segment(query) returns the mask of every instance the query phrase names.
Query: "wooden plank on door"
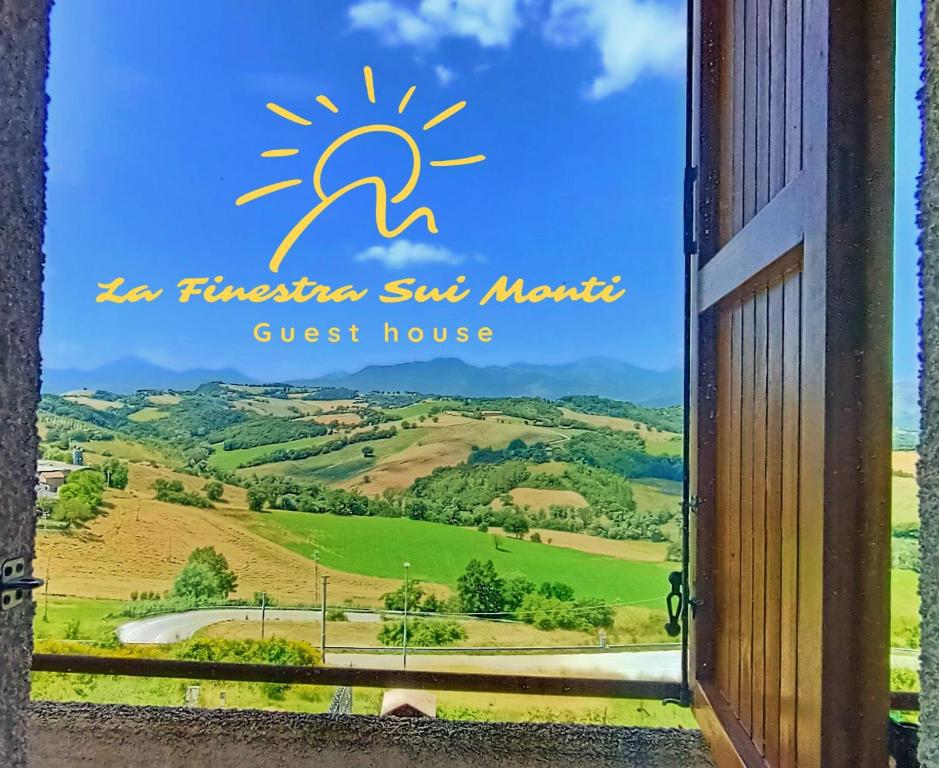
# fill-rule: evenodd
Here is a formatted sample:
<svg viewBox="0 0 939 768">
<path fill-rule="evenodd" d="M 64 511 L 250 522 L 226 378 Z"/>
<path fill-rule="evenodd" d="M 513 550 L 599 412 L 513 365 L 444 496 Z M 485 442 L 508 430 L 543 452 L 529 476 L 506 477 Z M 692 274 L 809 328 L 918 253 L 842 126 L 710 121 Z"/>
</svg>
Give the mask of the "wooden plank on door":
<svg viewBox="0 0 939 768">
<path fill-rule="evenodd" d="M 799 530 L 800 407 L 801 371 L 801 272 L 794 272 L 787 276 L 783 284 L 783 345 L 782 398 L 782 451 L 780 576 L 781 580 L 780 702 L 779 707 L 779 768 L 793 768 L 797 763 L 798 631 L 799 584 L 798 573 Z"/>
<path fill-rule="evenodd" d="M 766 518 L 765 514 L 766 470 L 767 332 L 767 292 L 765 288 L 758 291 L 754 299 L 754 364 L 753 441 L 752 457 L 753 465 L 752 530 L 753 551 L 752 556 L 752 706 L 752 738 L 757 749 L 763 752 L 764 709 L 765 683 L 764 673 L 765 633 L 764 629 L 765 607 Z"/>
<path fill-rule="evenodd" d="M 745 220 L 744 214 L 745 144 L 745 126 L 744 99 L 746 73 L 745 46 L 745 0 L 731 0 L 733 17 L 733 34 L 731 39 L 733 76 L 732 89 L 732 124 L 727 128 L 733 135 L 733 151 L 732 155 L 733 177 L 732 183 L 726 187 L 732 197 L 733 217 L 733 228 L 731 236 L 743 227 Z"/>
<path fill-rule="evenodd" d="M 731 527 L 736 524 L 736 515 L 730 514 L 735 499 L 731 492 L 731 463 L 727 459 L 731 451 L 732 431 L 732 390 L 730 385 L 733 375 L 734 319 L 732 311 L 721 311 L 719 320 L 717 389 L 718 401 L 716 422 L 718 434 L 717 451 L 717 498 L 713 510 L 713 522 L 716 529 L 716 545 L 715 560 L 718 566 L 718 571 L 715 586 L 715 613 L 718 636 L 721 641 L 716 644 L 716 679 L 720 692 L 726 697 L 730 688 L 730 666 L 734 658 L 729 647 L 729 598 L 733 576 L 731 570 Z"/>
<path fill-rule="evenodd" d="M 783 379 L 784 335 L 783 279 L 780 275 L 770 282 L 767 297 L 767 411 L 766 432 L 767 440 L 766 463 L 766 540 L 765 612 L 764 753 L 767 762 L 772 766 L 779 765 L 781 614 L 783 595 L 781 570 L 782 542 L 782 513 Z"/>
<path fill-rule="evenodd" d="M 735 302 L 732 312 L 732 330 L 733 336 L 731 374 L 731 432 L 729 457 L 723 457 L 729 464 L 730 479 L 729 488 L 730 501 L 727 512 L 730 533 L 728 599 L 726 643 L 729 666 L 729 685 L 726 691 L 728 700 L 736 711 L 740 688 L 740 647 L 741 643 L 740 626 L 741 560 L 741 455 L 740 444 L 741 426 L 743 314 L 739 302 Z"/>
<path fill-rule="evenodd" d="M 744 225 L 757 213 L 757 163 L 756 156 L 757 148 L 756 133 L 758 120 L 757 115 L 757 30 L 758 0 L 744 0 L 745 12 L 745 33 L 744 48 L 745 68 L 743 117 L 744 145 L 743 161 L 744 169 L 743 189 L 744 201 Z"/>
<path fill-rule="evenodd" d="M 752 699 L 752 675 L 753 549 L 753 447 L 754 413 L 754 306 L 753 295 L 749 294 L 744 299 L 742 307 L 742 350 L 741 373 L 742 383 L 741 406 L 741 429 L 740 446 L 741 486 L 740 601 L 739 627 L 740 639 L 740 688 L 737 704 L 738 717 L 747 733 L 752 733 L 751 707 Z"/>
<path fill-rule="evenodd" d="M 769 106 L 769 197 L 774 197 L 785 185 L 785 151 L 786 95 L 787 27 L 786 8 L 787 0 L 770 0 Z"/>
<path fill-rule="evenodd" d="M 755 0 L 756 19 L 755 23 L 756 93 L 756 110 L 754 115 L 756 139 L 756 162 L 755 167 L 756 187 L 755 212 L 761 210 L 770 198 L 770 96 L 771 83 L 770 70 L 770 59 L 771 47 L 770 38 L 771 0 Z"/>
<path fill-rule="evenodd" d="M 785 0 L 786 4 L 785 106 L 785 182 L 787 183 L 796 177 L 803 168 L 803 37 L 804 33 L 803 14 L 803 0 Z"/>
</svg>

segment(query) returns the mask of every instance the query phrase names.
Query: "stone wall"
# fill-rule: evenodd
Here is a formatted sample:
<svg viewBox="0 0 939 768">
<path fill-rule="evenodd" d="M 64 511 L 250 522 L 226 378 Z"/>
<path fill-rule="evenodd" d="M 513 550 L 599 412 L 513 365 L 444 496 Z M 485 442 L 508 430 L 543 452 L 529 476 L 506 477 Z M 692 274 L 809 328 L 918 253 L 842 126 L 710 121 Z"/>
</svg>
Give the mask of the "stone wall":
<svg viewBox="0 0 939 768">
<path fill-rule="evenodd" d="M 310 715 L 240 710 L 212 710 L 41 703 L 32 705 L 29 721 L 29 768 L 71 768 L 75 766 L 133 766 L 137 768 L 232 768 L 290 768 L 313 765 L 324 768 L 540 768 L 553 765 L 568 768 L 703 768 L 712 766 L 701 735 L 697 731 L 538 724 L 481 723 L 385 717 Z"/>
<path fill-rule="evenodd" d="M 921 238 L 921 284 L 923 303 L 921 326 L 921 378 L 920 396 L 922 411 L 920 460 L 918 470 L 920 494 L 921 540 L 921 563 L 920 586 L 922 621 L 921 682 L 922 687 L 921 708 L 920 759 L 924 767 L 939 768 L 939 0 L 925 0 L 923 38 L 924 87 L 921 93 L 921 109 L 924 122 L 924 151 L 919 193 Z"/>
<path fill-rule="evenodd" d="M 38 340 L 42 314 L 40 290 L 42 267 L 41 247 L 44 218 L 44 180 L 45 80 L 48 52 L 47 23 L 49 8 L 47 0 L 0 0 L 0 490 L 0 560 L 19 556 L 32 557 L 34 533 L 33 516 L 36 445 L 35 412 L 38 393 Z M 25 732 L 25 708 L 29 692 L 28 676 L 32 642 L 32 605 L 29 601 L 13 610 L 0 613 L 0 766 L 22 767 Z"/>
</svg>

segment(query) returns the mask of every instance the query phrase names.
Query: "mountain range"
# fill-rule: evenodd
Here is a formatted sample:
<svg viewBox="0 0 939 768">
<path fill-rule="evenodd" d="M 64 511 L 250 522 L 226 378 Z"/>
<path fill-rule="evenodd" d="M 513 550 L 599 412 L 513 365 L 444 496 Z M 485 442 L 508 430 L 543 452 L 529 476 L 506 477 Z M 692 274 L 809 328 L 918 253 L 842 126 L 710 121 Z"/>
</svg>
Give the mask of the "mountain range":
<svg viewBox="0 0 939 768">
<path fill-rule="evenodd" d="M 178 371 L 157 365 L 136 357 L 127 357 L 112 361 L 94 369 L 58 369 L 42 368 L 42 392 L 60 393 L 83 389 L 100 390 L 124 394 L 143 389 L 160 389 L 191 390 L 208 381 L 224 381 L 230 383 L 252 383 L 251 378 L 232 368 L 212 369 L 193 369 Z"/>
<path fill-rule="evenodd" d="M 342 372 L 314 378 L 297 379 L 286 383 L 307 386 L 342 386 L 363 391 L 412 391 L 441 395 L 460 395 L 473 397 L 534 396 L 555 399 L 565 395 L 584 394 L 598 395 L 653 406 L 678 404 L 682 399 L 682 374 L 680 370 L 654 371 L 607 358 L 592 358 L 559 365 L 517 364 L 498 366 L 476 366 L 454 358 L 438 358 L 426 361 L 367 367 L 352 373 Z M 134 357 L 114 361 L 93 369 L 44 369 L 42 391 L 58 393 L 81 389 L 96 389 L 122 393 L 145 389 L 165 389 L 188 390 L 208 381 L 223 381 L 229 383 L 263 383 L 235 369 L 197 369 L 174 371 Z"/>
<path fill-rule="evenodd" d="M 317 379 L 300 380 L 294 383 L 307 385 L 330 384 L 365 391 L 383 390 L 424 392 L 442 395 L 461 395 L 471 397 L 495 397 L 528 396 L 556 399 L 566 395 L 587 394 L 625 400 L 644 405 L 673 405 L 682 402 L 682 374 L 680 370 L 654 371 L 607 358 L 590 358 L 571 363 L 548 365 L 518 363 L 504 366 L 475 366 L 455 358 L 437 358 L 432 360 L 380 366 L 368 366 L 352 374 L 340 373 Z"/>
<path fill-rule="evenodd" d="M 597 395 L 653 407 L 680 404 L 682 400 L 683 375 L 680 369 L 655 371 L 608 358 L 596 357 L 570 363 L 550 365 L 520 363 L 500 366 L 475 366 L 455 358 L 440 358 L 424 361 L 365 367 L 355 372 L 340 372 L 314 378 L 295 379 L 285 383 L 307 386 L 342 386 L 362 391 L 411 391 L 440 395 L 460 395 L 472 397 L 529 396 L 557 399 L 566 395 Z M 81 389 L 95 389 L 123 393 L 144 389 L 190 390 L 210 381 L 249 384 L 264 383 L 233 368 L 172 370 L 135 357 L 114 360 L 95 369 L 43 369 L 43 392 L 59 393 Z M 894 386 L 894 418 L 896 427 L 916 431 L 920 428 L 916 383 L 898 380 Z"/>
</svg>

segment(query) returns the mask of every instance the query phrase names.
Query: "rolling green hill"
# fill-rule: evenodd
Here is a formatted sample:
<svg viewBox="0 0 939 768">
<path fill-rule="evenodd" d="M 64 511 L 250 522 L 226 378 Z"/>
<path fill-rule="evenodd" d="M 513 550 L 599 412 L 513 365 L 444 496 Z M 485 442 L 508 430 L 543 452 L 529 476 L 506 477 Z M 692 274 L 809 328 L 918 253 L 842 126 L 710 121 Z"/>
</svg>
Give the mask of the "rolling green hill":
<svg viewBox="0 0 939 768">
<path fill-rule="evenodd" d="M 571 585 L 579 596 L 599 597 L 617 603 L 664 600 L 669 565 L 649 562 L 633 562 L 499 536 L 497 549 L 495 535 L 458 527 L 399 518 L 370 518 L 274 511 L 257 517 L 250 527 L 258 534 L 308 558 L 318 553 L 320 562 L 331 568 L 371 576 L 404 579 L 403 562 L 411 562 L 411 578 L 453 585 L 470 559 L 492 560 L 500 573 L 523 572 L 535 581 L 562 581 Z"/>
</svg>

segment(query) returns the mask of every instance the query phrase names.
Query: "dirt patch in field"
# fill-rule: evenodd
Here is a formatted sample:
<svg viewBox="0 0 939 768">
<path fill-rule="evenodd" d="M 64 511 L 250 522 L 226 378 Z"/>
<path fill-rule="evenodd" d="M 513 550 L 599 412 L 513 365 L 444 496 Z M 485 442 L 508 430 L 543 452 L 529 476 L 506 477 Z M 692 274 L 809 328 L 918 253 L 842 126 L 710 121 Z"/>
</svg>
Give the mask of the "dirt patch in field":
<svg viewBox="0 0 939 768">
<path fill-rule="evenodd" d="M 640 541 L 612 540 L 586 534 L 533 528 L 529 534 L 537 532 L 541 538 L 542 543 L 547 546 L 554 546 L 573 549 L 592 554 L 602 555 L 632 561 L 662 562 L 666 559 L 667 543 Z"/>
<path fill-rule="evenodd" d="M 181 396 L 175 394 L 166 393 L 162 394 L 149 395 L 148 400 L 152 405 L 160 406 L 163 405 L 174 405 L 180 403 L 182 399 Z"/>
<path fill-rule="evenodd" d="M 311 421 L 323 424 L 329 424 L 336 422 L 341 425 L 348 426 L 355 426 L 362 422 L 362 417 L 357 413 L 331 413 L 329 414 L 323 414 L 305 418 L 304 421 Z"/>
<path fill-rule="evenodd" d="M 108 410 L 122 407 L 122 403 L 114 401 L 105 400 L 89 396 L 81 395 L 67 395 L 63 398 L 76 404 L 87 406 L 95 410 Z"/>
<path fill-rule="evenodd" d="M 365 473 L 341 485 L 349 489 L 357 489 L 369 496 L 378 496 L 387 489 L 403 489 L 409 487 L 417 478 L 429 475 L 438 466 L 454 466 L 466 460 L 470 452 L 469 446 L 453 443 L 433 443 L 420 445 L 413 445 L 398 453 L 386 458 Z"/>
<path fill-rule="evenodd" d="M 916 472 L 916 465 L 920 455 L 915 451 L 892 451 L 892 470 L 899 471 L 910 475 L 915 476 Z"/>
<path fill-rule="evenodd" d="M 552 506 L 559 506 L 577 508 L 587 507 L 588 503 L 580 493 L 571 490 L 549 489 L 537 489 L 521 487 L 510 491 L 509 494 L 517 507 L 528 507 L 534 510 L 546 510 Z M 498 498 L 493 504 L 494 506 L 499 502 Z"/>
<path fill-rule="evenodd" d="M 473 445 L 498 448 L 504 447 L 515 438 L 530 442 L 550 442 L 559 439 L 556 430 L 519 423 L 472 419 L 455 414 L 440 413 L 436 422 L 429 418 L 422 422 L 414 421 L 420 428 L 428 431 L 426 436 L 399 452 L 382 458 L 365 472 L 341 484 L 340 488 L 357 489 L 368 496 L 378 496 L 387 489 L 401 489 L 409 487 L 417 478 L 429 475 L 437 467 L 457 465 L 467 460 Z"/>
<path fill-rule="evenodd" d="M 680 435 L 674 432 L 652 429 L 646 424 L 639 421 L 623 418 L 583 413 L 562 407 L 563 414 L 568 417 L 591 425 L 604 427 L 620 431 L 633 432 L 639 434 L 646 442 L 648 447 L 670 443 L 676 453 L 680 453 L 681 448 Z"/>
<path fill-rule="evenodd" d="M 303 402 L 323 413 L 327 413 L 339 409 L 344 409 L 363 406 L 352 399 L 336 399 L 334 400 L 304 400 Z M 295 403 L 295 398 L 290 397 L 291 401 Z"/>
<path fill-rule="evenodd" d="M 132 591 L 155 591 L 160 593 L 169 589 L 192 549 L 213 544 L 228 560 L 239 579 L 238 596 L 250 597 L 254 592 L 265 591 L 283 603 L 313 603 L 314 563 L 249 531 L 246 527 L 255 513 L 247 511 L 244 489 L 226 485 L 224 501 L 208 510 L 154 501 L 152 483 L 157 477 L 179 479 L 188 490 L 198 491 L 205 485 L 205 479 L 174 473 L 165 469 L 136 464 L 130 466 L 130 485 L 126 491 L 109 491 L 105 497 L 108 507 L 103 515 L 69 535 L 48 533 L 37 535 L 36 569 L 43 578 L 48 565 L 51 593 L 76 596 L 127 599 Z M 363 605 L 378 605 L 380 595 L 398 587 L 398 581 L 345 573 L 319 567 L 319 575 L 330 575 L 330 601 L 350 600 Z"/>
</svg>

